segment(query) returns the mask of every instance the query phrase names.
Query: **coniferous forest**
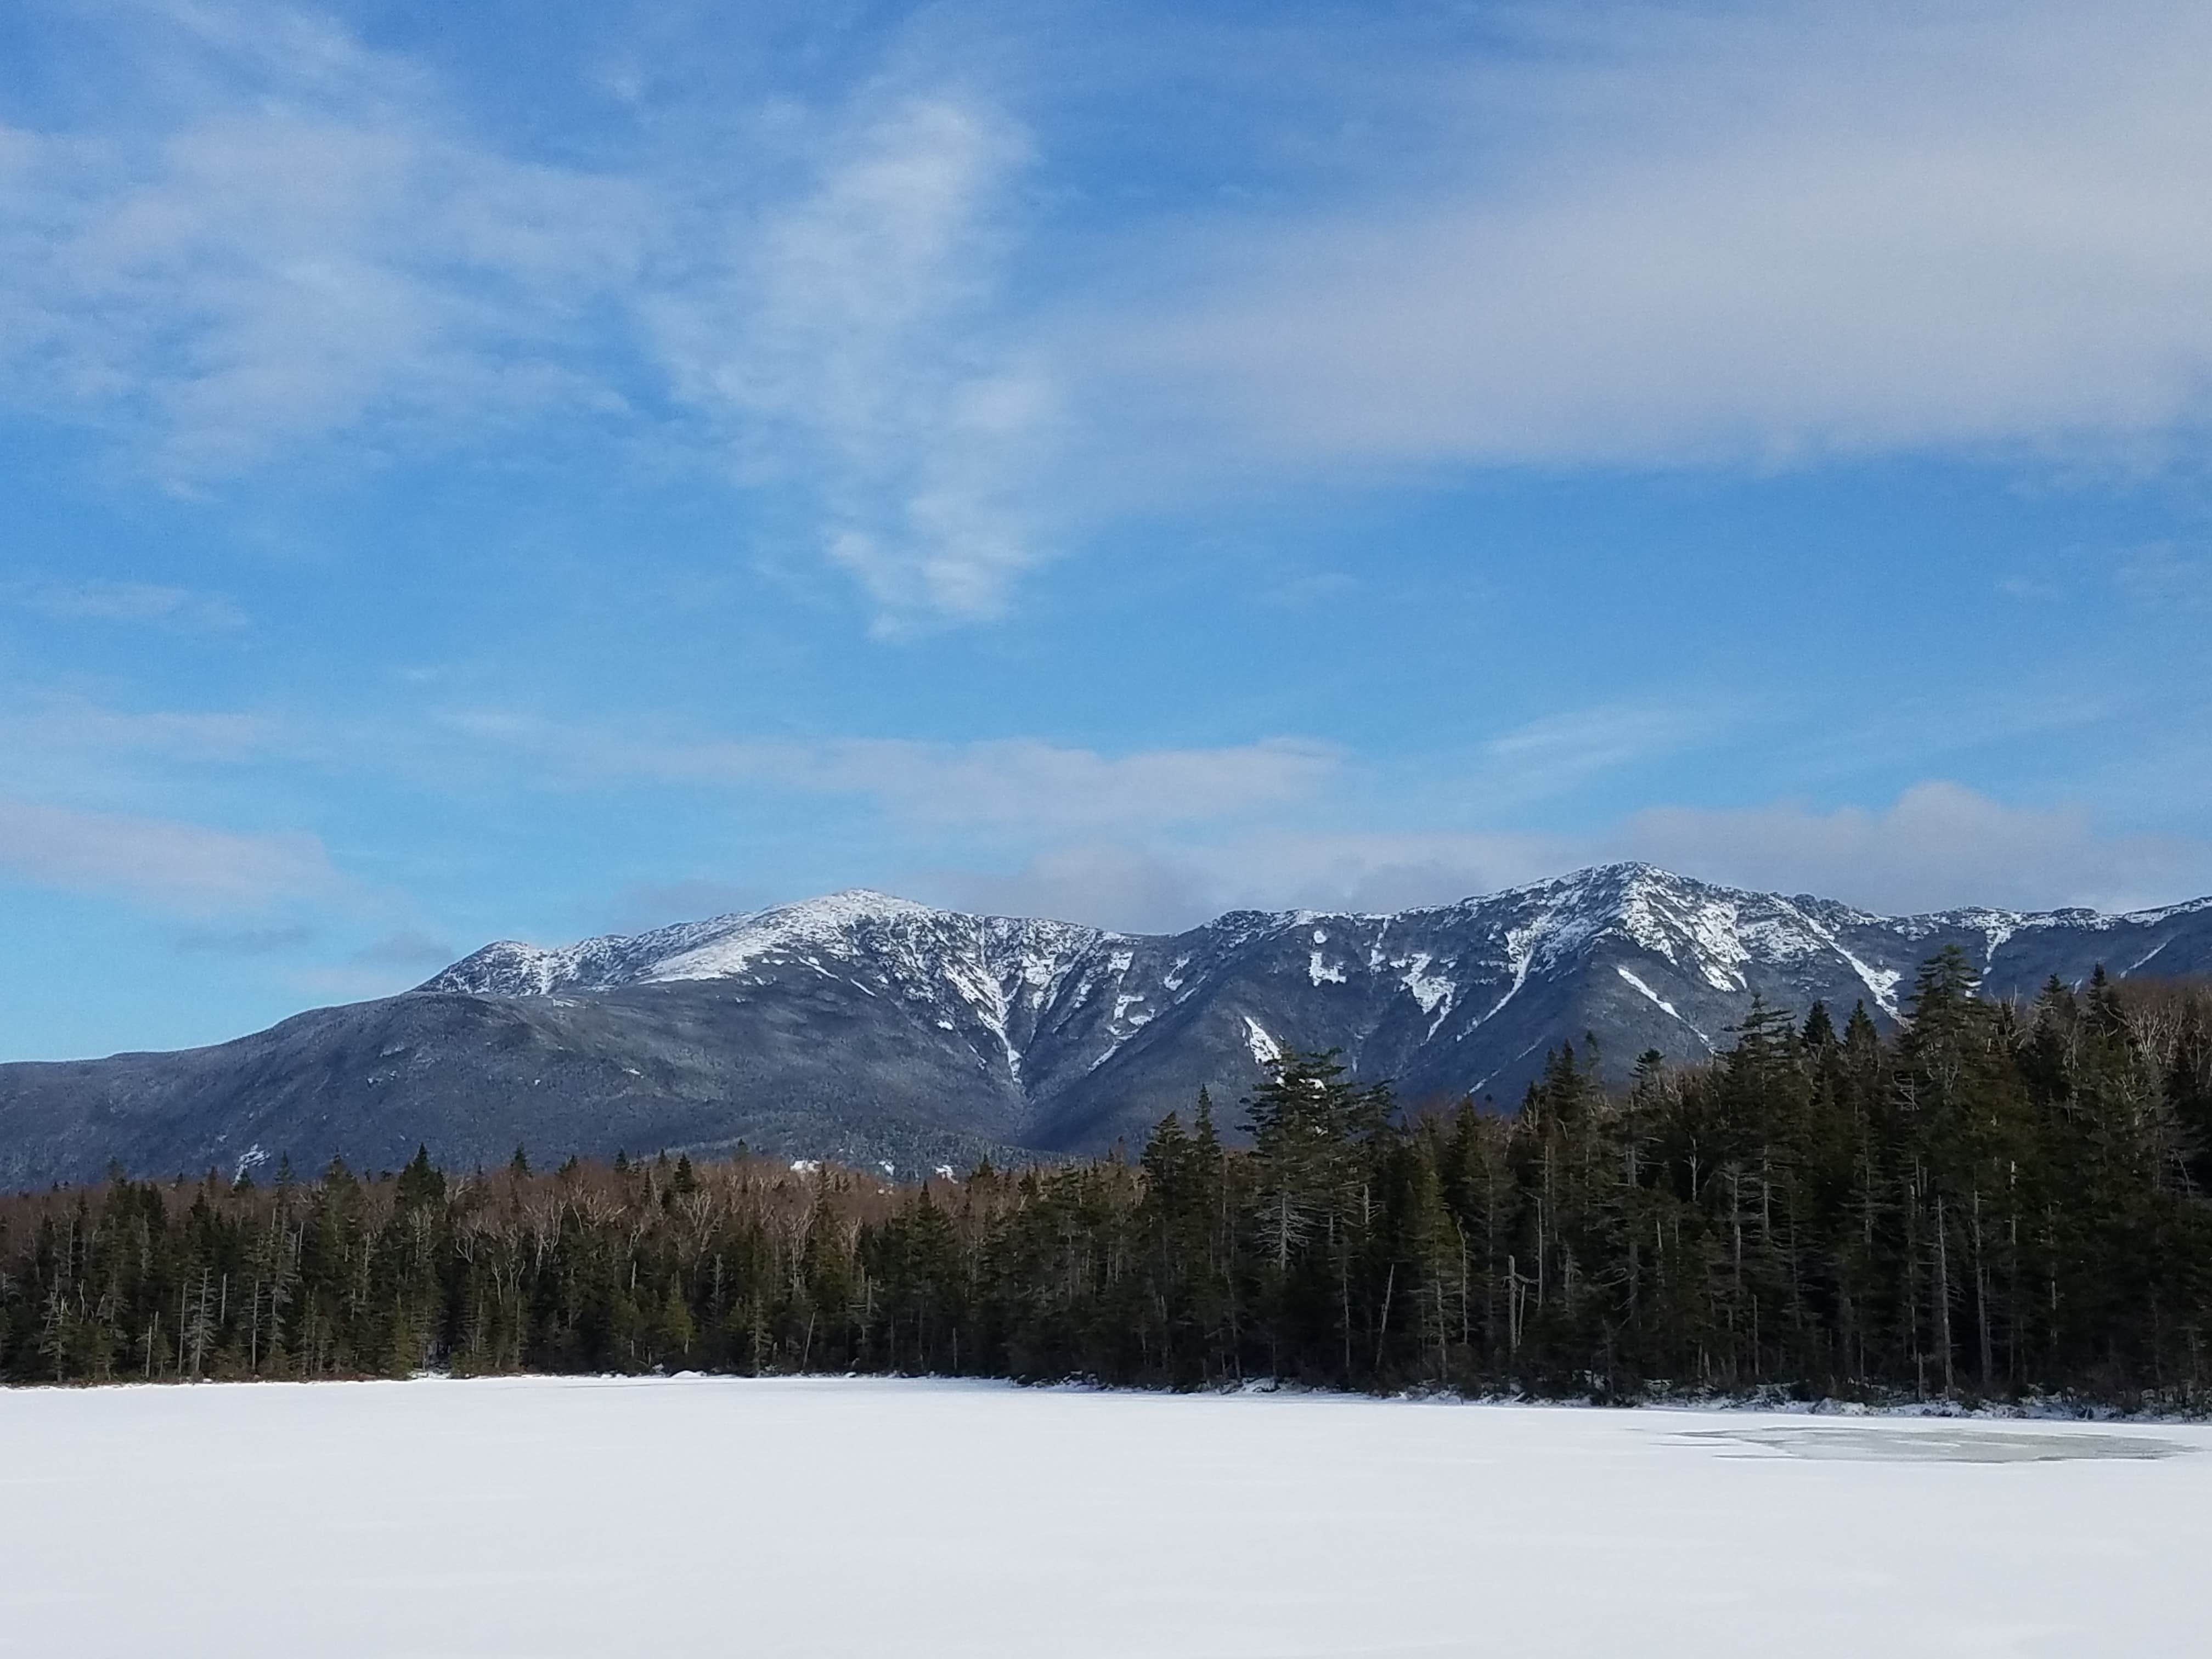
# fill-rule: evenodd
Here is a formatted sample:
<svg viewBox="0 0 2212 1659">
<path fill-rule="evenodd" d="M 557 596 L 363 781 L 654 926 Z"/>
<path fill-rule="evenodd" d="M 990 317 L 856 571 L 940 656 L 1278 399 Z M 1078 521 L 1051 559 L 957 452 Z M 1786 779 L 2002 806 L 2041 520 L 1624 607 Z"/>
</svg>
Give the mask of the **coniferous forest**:
<svg viewBox="0 0 2212 1659">
<path fill-rule="evenodd" d="M 1353 1085 L 1332 1056 L 1289 1055 L 1251 1100 L 1170 1116 L 1134 1157 L 895 1186 L 864 1172 L 671 1158 L 454 1173 L 421 1158 L 397 1174 L 136 1182 L 0 1199 L 0 1376 L 13 1382 L 674 1370 L 994 1376 L 1186 1388 L 1271 1379 L 1352 1389 L 1442 1389 L 1635 1398 L 1660 1390 L 1998 1399 L 2038 1393 L 2201 1409 L 2212 1353 L 2212 989 L 2103 978 L 2016 1006 L 1977 999 L 1970 963 L 1953 951 L 1926 964 L 1894 1037 L 1866 1016 L 1755 1006 L 1714 1063 L 1686 1071 L 1644 1057 L 1626 1088 L 1605 1087 L 1589 1044 L 1561 1047 L 1514 1116 L 1460 1105 L 1407 1113 L 1386 1085 Z"/>
</svg>

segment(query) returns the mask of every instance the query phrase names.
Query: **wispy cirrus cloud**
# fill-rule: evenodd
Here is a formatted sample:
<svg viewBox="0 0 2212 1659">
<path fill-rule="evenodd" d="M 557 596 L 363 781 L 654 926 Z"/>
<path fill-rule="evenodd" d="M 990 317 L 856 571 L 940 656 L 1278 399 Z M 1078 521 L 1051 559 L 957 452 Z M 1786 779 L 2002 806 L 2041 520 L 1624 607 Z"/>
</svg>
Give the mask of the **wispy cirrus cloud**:
<svg viewBox="0 0 2212 1659">
<path fill-rule="evenodd" d="M 993 616 L 1044 547 L 1034 475 L 1054 417 L 1051 385 L 1000 326 L 999 280 L 1018 229 L 1012 191 L 1031 154 L 1024 131 L 975 88 L 888 78 L 809 106 L 787 96 L 765 100 L 701 155 L 636 147 L 597 163 L 524 157 L 483 135 L 459 97 L 417 64 L 374 49 L 331 16 L 258 1 L 223 10 L 143 0 L 117 8 L 106 73 L 144 89 L 90 130 L 0 126 L 0 362 L 23 402 L 112 432 L 173 487 L 195 492 L 349 437 L 403 452 L 473 444 L 523 422 L 604 422 L 752 484 L 780 484 L 808 501 L 810 550 L 858 580 L 883 626 Z M 82 615 L 157 611 L 161 595 L 120 587 L 46 598 Z"/>
<path fill-rule="evenodd" d="M 2212 556 L 2201 548 L 2191 548 L 2168 540 L 2131 549 L 2118 559 L 2115 574 L 2123 593 L 2142 605 L 2190 611 L 2212 608 Z"/>
<path fill-rule="evenodd" d="M 55 620 L 150 625 L 192 632 L 231 632 L 247 626 L 246 612 L 228 598 L 168 585 L 124 580 L 51 579 L 0 586 L 0 602 Z"/>
<path fill-rule="evenodd" d="M 845 738 L 811 744 L 781 743 L 698 746 L 646 752 L 639 760 L 666 778 L 766 783 L 795 791 L 868 797 L 902 818 L 922 823 L 1032 831 L 1215 821 L 1309 799 L 1339 769 L 1342 757 L 1326 745 L 1288 738 L 1213 748 L 1138 750 L 1118 755 L 1025 738 L 942 743 L 877 738 Z"/>
<path fill-rule="evenodd" d="M 666 881 L 634 884 L 616 896 L 607 912 L 606 927 L 611 931 L 627 933 L 641 932 L 672 922 L 761 909 L 790 896 L 769 887 L 712 877 L 691 877 Z"/>
<path fill-rule="evenodd" d="M 2012 805 L 1954 782 L 1935 779 L 1907 788 L 1887 805 L 1820 807 L 1789 800 L 1731 808 L 1653 807 L 1587 832 L 1306 830 L 1278 826 L 1202 842 L 1100 840 L 1047 849 L 1009 870 L 920 872 L 914 884 L 923 895 L 975 908 L 1046 914 L 1141 931 L 1181 929 L 1234 906 L 1376 912 L 1447 902 L 1608 860 L 1635 858 L 1725 885 L 1834 897 L 1887 915 L 1978 905 L 2039 910 L 2075 905 L 2111 910 L 2167 903 L 2212 893 L 2212 841 L 2112 832 L 2080 805 Z"/>
<path fill-rule="evenodd" d="M 669 738 L 647 732 L 568 725 L 501 712 L 447 716 L 448 727 L 489 748 L 532 756 L 550 775 L 575 784 L 651 781 L 862 798 L 908 824 L 1036 834 L 1216 822 L 1294 805 L 1310 798 L 1340 771 L 1346 757 L 1332 745 L 1289 737 L 1224 746 L 1134 750 L 1119 754 L 1026 738 L 953 742 L 858 737 L 814 739 Z"/>
<path fill-rule="evenodd" d="M 805 473 L 822 494 L 823 551 L 859 579 L 890 624 L 932 614 L 969 619 L 998 614 L 1013 579 L 1043 555 L 1033 476 L 1055 416 L 1052 383 L 1005 342 L 994 308 L 1017 228 L 1012 191 L 1031 155 L 1027 136 L 983 100 L 941 92 L 861 99 L 821 136 L 821 156 L 797 196 L 711 230 L 707 255 L 689 276 L 647 297 L 643 310 L 677 395 L 721 430 L 747 471 L 769 478 Z"/>
<path fill-rule="evenodd" d="M 2212 378 L 2212 319 L 2199 299 L 2212 275 L 2212 232 L 2198 206 L 2212 125 L 2195 69 L 2212 49 L 2212 15 L 2173 0 L 2128 0 L 2090 12 L 2061 4 L 1903 6 L 1506 9 L 1494 21 L 1511 50 L 1452 55 L 1375 78 L 1413 113 L 1392 125 L 1393 155 L 1342 163 L 1334 199 L 1297 198 L 1194 225 L 1158 254 L 1176 272 L 1083 337 L 1106 397 L 1149 405 L 1161 429 L 1264 465 L 1771 466 L 1844 455 L 2004 449 L 2072 456 L 2201 436 Z"/>
<path fill-rule="evenodd" d="M 261 3 L 224 9 L 150 3 L 118 8 L 106 73 L 138 93 L 94 129 L 15 129 L 1 133 L 0 356 L 18 394 L 116 433 L 172 485 L 193 489 L 342 432 L 371 428 L 445 446 L 477 422 L 557 408 L 605 409 L 612 394 L 570 360 L 581 308 L 637 266 L 648 209 L 632 181 L 507 157 L 479 140 L 428 77 L 309 10 Z"/>
<path fill-rule="evenodd" d="M 1203 194 L 1107 200 L 1080 164 L 1090 50 L 991 9 L 957 8 L 977 50 L 915 55 L 891 27 L 841 76 L 702 107 L 657 107 L 618 143 L 538 146 L 494 125 L 440 74 L 307 7 L 132 0 L 82 19 L 116 94 L 96 118 L 0 125 L 0 365 L 23 404 L 107 429 L 177 488 L 198 490 L 344 439 L 368 457 L 482 442 L 527 422 L 597 432 L 797 499 L 769 533 L 858 582 L 881 630 L 1002 614 L 1024 574 L 1113 517 L 1254 483 L 1504 467 L 1765 469 L 1844 456 L 1999 453 L 2055 464 L 2201 447 L 2212 382 L 2212 235 L 2197 209 L 2212 129 L 2193 70 L 2212 50 L 2212 21 L 2178 0 L 2117 0 L 2109 7 L 1868 4 L 1492 9 L 1478 33 L 1310 16 L 1260 27 L 1162 15 L 1146 33 L 1146 64 L 1174 63 L 1186 96 L 1149 103 Z M 1301 80 L 1296 136 L 1242 76 L 1255 56 Z M 624 96 L 675 82 L 648 40 L 624 44 Z M 1268 190 L 1231 190 L 1240 171 L 1268 172 Z"/>
<path fill-rule="evenodd" d="M 1563 793 L 1589 781 L 1624 768 L 1664 760 L 1715 739 L 1734 721 L 1730 711 L 1714 704 L 1677 702 L 1626 702 L 1565 711 L 1539 718 L 1488 739 L 1481 747 L 1482 783 L 1495 796 L 1528 799 Z"/>
<path fill-rule="evenodd" d="M 43 794 L 70 783 L 111 788 L 127 773 L 244 764 L 276 758 L 297 758 L 315 751 L 315 738 L 283 717 L 253 712 L 182 708 L 125 708 L 79 696 L 15 691 L 15 707 L 0 714 L 0 787 Z"/>
<path fill-rule="evenodd" d="M 1611 839 L 1614 845 L 1677 870 L 1742 885 L 1838 897 L 1881 911 L 1908 912 L 1977 904 L 2026 909 L 2081 906 L 2124 910 L 2212 893 L 2212 844 L 2201 838 L 2112 833 L 2080 804 L 2014 806 L 1947 780 L 1913 785 L 1885 807 L 1850 805 L 1823 810 L 1796 801 L 1729 810 L 1656 806 L 1632 815 Z"/>
<path fill-rule="evenodd" d="M 337 962 L 298 962 L 283 970 L 282 981 L 301 995 L 320 1000 L 349 1000 L 391 995 L 411 988 L 434 969 L 454 960 L 461 954 L 437 935 L 413 929 L 404 929 L 376 937 Z M 175 944 L 179 952 L 253 958 L 295 957 L 320 937 L 317 929 L 303 923 L 262 927 L 196 928 L 178 935 Z"/>
<path fill-rule="evenodd" d="M 1304 831 L 1277 826 L 1204 843 L 1093 840 L 1047 849 L 1008 871 L 942 870 L 917 872 L 913 884 L 922 896 L 957 906 L 998 913 L 1045 915 L 1139 932 L 1176 932 L 1200 923 L 1230 908 L 1315 909 L 1373 913 L 1443 902 L 1559 872 L 1586 859 L 1582 845 L 1566 837 L 1519 832 Z"/>
<path fill-rule="evenodd" d="M 345 888 L 319 839 L 303 833 L 244 834 L 167 818 L 82 811 L 33 801 L 0 798 L 0 875 L 33 885 L 102 896 L 122 896 L 190 915 L 258 910 L 291 901 L 331 898 Z"/>
<path fill-rule="evenodd" d="M 271 926 L 237 927 L 198 927 L 179 932 L 173 939 L 173 946 L 180 954 L 252 957 L 285 954 L 310 944 L 317 935 L 313 927 L 303 923 L 287 923 Z"/>
<path fill-rule="evenodd" d="M 405 969 L 441 966 L 456 959 L 460 953 L 444 938 L 416 929 L 404 929 L 377 937 L 354 953 L 350 963 L 363 969 Z"/>
</svg>

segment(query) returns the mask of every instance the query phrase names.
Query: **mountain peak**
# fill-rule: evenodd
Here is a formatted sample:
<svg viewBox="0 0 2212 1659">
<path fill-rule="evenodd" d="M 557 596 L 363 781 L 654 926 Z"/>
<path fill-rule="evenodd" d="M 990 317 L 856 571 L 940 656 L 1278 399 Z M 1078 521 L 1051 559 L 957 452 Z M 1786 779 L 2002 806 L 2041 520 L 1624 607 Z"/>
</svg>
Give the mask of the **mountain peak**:
<svg viewBox="0 0 2212 1659">
<path fill-rule="evenodd" d="M 757 917 L 797 912 L 837 921 L 866 921 L 939 914 L 933 907 L 873 889 L 854 887 L 807 899 L 797 901 L 752 914 Z"/>
</svg>

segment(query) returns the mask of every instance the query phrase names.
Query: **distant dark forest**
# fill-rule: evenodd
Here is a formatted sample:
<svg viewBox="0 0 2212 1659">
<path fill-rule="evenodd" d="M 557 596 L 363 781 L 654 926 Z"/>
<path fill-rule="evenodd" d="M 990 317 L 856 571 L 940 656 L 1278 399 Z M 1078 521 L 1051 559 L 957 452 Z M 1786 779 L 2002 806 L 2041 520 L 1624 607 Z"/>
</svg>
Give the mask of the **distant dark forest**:
<svg viewBox="0 0 2212 1659">
<path fill-rule="evenodd" d="M 1865 1014 L 1755 1007 L 1712 1065 L 1677 1070 L 1648 1055 L 1625 1091 L 1601 1088 L 1589 1044 L 1559 1048 L 1515 1116 L 1460 1108 L 1404 1121 L 1388 1086 L 1354 1086 L 1328 1055 L 1291 1055 L 1235 1115 L 1252 1145 L 1225 1147 L 1212 1102 L 1161 1122 L 1139 1157 L 894 1187 L 862 1172 L 665 1158 L 455 1174 L 418 1160 L 397 1174 L 134 1182 L 0 1199 L 0 1375 L 13 1382 L 674 1370 L 977 1375 L 1189 1388 L 1271 1378 L 1351 1389 L 1438 1389 L 1624 1397 L 1775 1385 L 1817 1395 L 2008 1398 L 2036 1392 L 2202 1407 L 2212 1314 L 2212 990 L 2136 981 L 2050 988 L 2027 1006 L 1978 1000 L 1969 963 L 1954 951 L 1924 966 L 1899 1036 L 1885 1041 Z"/>
</svg>

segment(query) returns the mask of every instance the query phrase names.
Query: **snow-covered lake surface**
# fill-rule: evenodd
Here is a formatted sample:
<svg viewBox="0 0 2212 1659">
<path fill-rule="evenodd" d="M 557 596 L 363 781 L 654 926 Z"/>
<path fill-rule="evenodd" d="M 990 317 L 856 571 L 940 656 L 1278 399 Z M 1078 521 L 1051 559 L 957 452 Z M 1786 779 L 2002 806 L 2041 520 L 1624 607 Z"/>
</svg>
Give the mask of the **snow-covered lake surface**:
<svg viewBox="0 0 2212 1659">
<path fill-rule="evenodd" d="M 1289 1395 L 1182 1397 L 859 1380 L 675 1379 L 231 1386 L 0 1392 L 0 1653 L 49 1656 L 1633 1656 L 2174 1655 L 2212 1651 L 2201 1605 L 2205 1542 L 2212 1520 L 2212 1429 L 1424 1404 Z"/>
</svg>

